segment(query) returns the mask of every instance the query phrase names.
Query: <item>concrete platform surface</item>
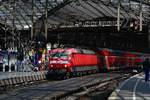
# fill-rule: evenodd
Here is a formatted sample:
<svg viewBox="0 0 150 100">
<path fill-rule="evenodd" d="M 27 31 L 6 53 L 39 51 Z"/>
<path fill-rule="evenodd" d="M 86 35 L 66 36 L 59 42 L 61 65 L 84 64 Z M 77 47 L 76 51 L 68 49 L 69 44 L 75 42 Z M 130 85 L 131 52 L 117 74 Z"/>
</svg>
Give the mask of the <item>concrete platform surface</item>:
<svg viewBox="0 0 150 100">
<path fill-rule="evenodd" d="M 3 79 L 5 79 L 17 77 L 30 76 L 44 74 L 48 72 L 46 71 L 42 72 L 0 72 L 0 80 Z"/>
<path fill-rule="evenodd" d="M 1 72 L 0 75 L 0 87 L 10 87 L 8 86 L 13 85 L 20 84 L 30 82 L 42 80 L 45 80 L 47 76 L 47 72 L 45 71 L 43 72 Z"/>
<path fill-rule="evenodd" d="M 117 89 L 112 93 L 108 99 L 109 100 L 150 100 L 150 82 L 145 82 L 144 77 L 146 76 L 142 73 L 138 74 L 128 79 L 119 85 Z"/>
</svg>

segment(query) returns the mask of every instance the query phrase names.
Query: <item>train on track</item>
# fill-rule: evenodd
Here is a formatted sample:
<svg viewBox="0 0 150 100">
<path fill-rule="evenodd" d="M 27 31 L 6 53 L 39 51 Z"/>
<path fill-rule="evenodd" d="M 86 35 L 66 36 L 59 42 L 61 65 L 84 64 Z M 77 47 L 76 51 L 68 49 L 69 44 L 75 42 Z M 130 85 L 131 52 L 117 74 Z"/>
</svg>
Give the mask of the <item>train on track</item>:
<svg viewBox="0 0 150 100">
<path fill-rule="evenodd" d="M 106 70 L 117 70 L 126 68 L 131 69 L 136 69 L 141 68 L 141 64 L 145 58 L 149 57 L 150 59 L 150 54 L 141 53 L 135 52 L 129 52 L 117 50 L 108 49 L 102 48 L 104 49 L 99 48 L 98 51 L 88 50 L 84 49 L 70 48 L 66 48 L 64 49 L 54 49 L 49 52 L 48 70 L 49 74 L 57 74 L 56 76 L 60 77 L 64 77 L 68 78 L 74 76 L 81 76 L 81 75 L 94 73 Z"/>
</svg>

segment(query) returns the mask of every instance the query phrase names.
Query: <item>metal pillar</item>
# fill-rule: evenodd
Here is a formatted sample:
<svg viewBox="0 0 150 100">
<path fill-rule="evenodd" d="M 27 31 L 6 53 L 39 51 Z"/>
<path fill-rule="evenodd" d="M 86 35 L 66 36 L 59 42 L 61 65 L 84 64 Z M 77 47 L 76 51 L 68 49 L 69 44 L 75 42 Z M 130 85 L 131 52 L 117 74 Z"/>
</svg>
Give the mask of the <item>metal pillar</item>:
<svg viewBox="0 0 150 100">
<path fill-rule="evenodd" d="M 34 0 L 32 0 L 32 9 L 31 22 L 31 39 L 33 39 L 34 31 L 34 27 L 33 29 L 34 24 L 33 26 L 34 20 Z"/>
<path fill-rule="evenodd" d="M 7 25 L 6 27 L 7 21 L 6 15 L 5 18 L 5 42 L 4 47 L 6 51 L 7 45 L 6 43 L 7 39 L 7 33 L 6 29 Z"/>
<path fill-rule="evenodd" d="M 3 72 L 5 72 L 5 64 L 3 64 Z"/>
<path fill-rule="evenodd" d="M 142 15 L 143 15 L 142 12 L 142 0 L 140 0 L 140 31 L 142 31 L 142 18 L 143 20 Z"/>
<path fill-rule="evenodd" d="M 12 35 L 13 40 L 12 38 L 13 41 L 12 46 L 12 50 L 14 50 L 15 46 L 14 41 L 15 43 L 14 35 L 15 37 L 15 31 L 14 33 L 15 27 L 15 18 L 14 20 L 15 12 L 15 5 L 16 7 L 15 3 L 16 5 L 15 1 L 15 0 L 12 2 L 14 3 L 13 8 L 12 14 L 13 12 L 12 19 L 12 24 L 13 28 L 12 26 L 12 31 L 13 37 Z"/>
<path fill-rule="evenodd" d="M 45 13 L 45 38 L 47 42 L 47 35 L 48 33 L 47 28 L 48 30 L 47 21 L 48 9 L 48 0 L 46 0 L 45 4 L 46 2 Z"/>
<path fill-rule="evenodd" d="M 150 23 L 149 21 L 148 28 L 148 52 L 150 49 Z"/>
<path fill-rule="evenodd" d="M 120 0 L 118 2 L 118 6 L 117 19 L 117 30 L 120 31 Z"/>
</svg>

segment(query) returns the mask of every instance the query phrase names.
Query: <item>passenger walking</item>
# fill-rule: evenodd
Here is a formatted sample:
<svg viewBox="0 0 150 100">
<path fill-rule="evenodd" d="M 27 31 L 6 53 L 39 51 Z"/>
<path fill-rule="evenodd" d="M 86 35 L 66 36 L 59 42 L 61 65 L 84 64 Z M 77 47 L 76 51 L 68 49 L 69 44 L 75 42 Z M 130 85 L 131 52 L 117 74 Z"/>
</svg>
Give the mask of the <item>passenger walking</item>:
<svg viewBox="0 0 150 100">
<path fill-rule="evenodd" d="M 150 77 L 149 73 L 150 69 L 150 63 L 149 58 L 146 58 L 144 62 L 143 63 L 143 69 L 145 73 L 145 82 L 146 82 L 150 81 L 149 77 Z"/>
</svg>

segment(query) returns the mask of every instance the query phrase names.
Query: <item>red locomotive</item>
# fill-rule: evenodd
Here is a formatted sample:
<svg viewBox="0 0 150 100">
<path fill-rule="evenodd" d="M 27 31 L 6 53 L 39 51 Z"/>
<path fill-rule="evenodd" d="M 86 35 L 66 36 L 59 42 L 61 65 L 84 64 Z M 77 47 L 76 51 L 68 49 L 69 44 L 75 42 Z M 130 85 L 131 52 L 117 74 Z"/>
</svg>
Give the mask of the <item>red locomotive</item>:
<svg viewBox="0 0 150 100">
<path fill-rule="evenodd" d="M 120 51 L 109 49 L 100 49 L 96 52 L 95 52 L 91 50 L 80 49 L 72 48 L 68 48 L 66 49 L 55 49 L 50 51 L 49 56 L 49 61 L 48 65 L 49 73 L 65 73 L 65 76 L 82 75 L 82 74 L 93 73 L 97 72 L 101 70 L 107 70 L 125 68 L 136 68 L 140 66 L 141 66 L 141 62 L 143 61 L 144 57 L 150 57 L 150 55 L 141 53 L 132 52 L 128 52 Z"/>
</svg>

